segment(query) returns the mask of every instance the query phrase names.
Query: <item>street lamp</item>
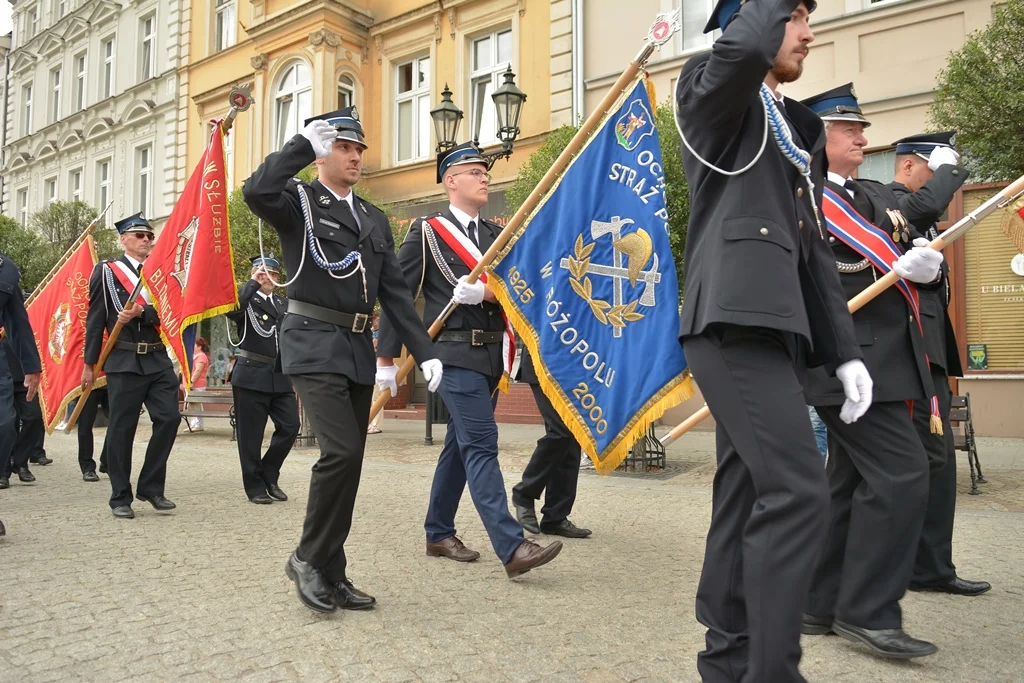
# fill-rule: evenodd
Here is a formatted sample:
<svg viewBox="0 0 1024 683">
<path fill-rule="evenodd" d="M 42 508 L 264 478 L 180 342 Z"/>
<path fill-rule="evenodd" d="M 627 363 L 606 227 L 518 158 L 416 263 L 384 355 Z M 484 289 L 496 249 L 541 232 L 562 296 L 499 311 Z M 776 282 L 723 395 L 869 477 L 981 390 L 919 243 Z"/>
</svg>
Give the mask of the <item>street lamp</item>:
<svg viewBox="0 0 1024 683">
<path fill-rule="evenodd" d="M 520 132 L 519 123 L 523 105 L 527 97 L 515 84 L 514 79 L 515 75 L 509 66 L 503 75 L 504 83 L 491 95 L 498 121 L 497 137 L 501 144 L 501 148 L 491 152 L 481 153 L 490 169 L 499 158 L 509 158 L 512 154 L 514 142 Z M 440 104 L 430 112 L 438 142 L 437 153 L 452 148 L 456 143 L 456 133 L 463 114 L 451 99 L 451 92 L 446 83 Z"/>
</svg>

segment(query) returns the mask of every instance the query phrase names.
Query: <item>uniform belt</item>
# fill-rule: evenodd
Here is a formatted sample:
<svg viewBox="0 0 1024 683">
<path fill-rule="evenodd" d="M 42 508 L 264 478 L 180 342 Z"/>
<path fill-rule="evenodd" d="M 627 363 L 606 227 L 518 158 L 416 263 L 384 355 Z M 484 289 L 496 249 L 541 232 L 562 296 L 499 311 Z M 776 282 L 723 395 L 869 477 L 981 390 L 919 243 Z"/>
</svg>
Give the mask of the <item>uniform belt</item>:
<svg viewBox="0 0 1024 683">
<path fill-rule="evenodd" d="M 369 320 L 369 314 L 362 313 L 352 314 L 334 310 L 289 298 L 286 305 L 289 313 L 299 315 L 330 324 L 350 328 L 352 332 L 361 334 L 366 331 Z"/>
<path fill-rule="evenodd" d="M 276 357 L 271 357 L 267 356 L 243 349 L 238 349 L 238 355 L 245 358 L 270 365 L 276 364 Z"/>
<path fill-rule="evenodd" d="M 115 343 L 115 348 L 123 350 L 131 351 L 138 355 L 145 355 L 165 349 L 164 344 L 159 342 L 153 343 L 146 343 L 144 342 L 134 343 L 117 340 Z"/>
<path fill-rule="evenodd" d="M 502 341 L 503 332 L 491 332 L 480 330 L 469 330 L 465 331 L 442 331 L 436 339 L 437 341 L 450 342 L 468 342 L 474 346 L 482 346 L 488 344 L 498 343 Z"/>
</svg>

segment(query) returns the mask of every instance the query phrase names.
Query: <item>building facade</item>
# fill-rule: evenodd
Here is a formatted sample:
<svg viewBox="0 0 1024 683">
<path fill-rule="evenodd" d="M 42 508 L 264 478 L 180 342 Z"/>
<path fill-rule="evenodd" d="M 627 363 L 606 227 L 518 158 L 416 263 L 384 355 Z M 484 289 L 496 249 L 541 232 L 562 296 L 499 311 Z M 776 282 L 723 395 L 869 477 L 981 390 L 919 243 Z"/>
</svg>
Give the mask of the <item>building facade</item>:
<svg viewBox="0 0 1024 683">
<path fill-rule="evenodd" d="M 174 143 L 177 124 L 180 0 L 143 0 L 123 5 L 109 0 L 14 0 L 13 9 L 14 26 L 6 104 L 6 125 L 2 160 L 4 213 L 25 224 L 30 214 L 57 200 L 84 200 L 101 209 L 113 200 L 107 223 L 140 210 L 159 228 L 177 199 L 176 187 L 164 180 L 172 176 L 176 160 Z"/>
</svg>

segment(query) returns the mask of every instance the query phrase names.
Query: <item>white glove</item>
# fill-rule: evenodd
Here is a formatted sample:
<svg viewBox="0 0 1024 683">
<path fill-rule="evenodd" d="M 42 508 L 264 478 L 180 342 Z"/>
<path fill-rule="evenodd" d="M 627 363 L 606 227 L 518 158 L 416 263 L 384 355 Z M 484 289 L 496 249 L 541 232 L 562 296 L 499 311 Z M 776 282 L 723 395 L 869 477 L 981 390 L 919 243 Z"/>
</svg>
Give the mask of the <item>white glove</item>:
<svg viewBox="0 0 1024 683">
<path fill-rule="evenodd" d="M 859 360 L 851 360 L 838 367 L 836 374 L 837 378 L 841 381 L 846 399 L 840 411 L 840 417 L 844 423 L 849 424 L 853 423 L 865 414 L 871 405 L 873 382 L 863 362 Z"/>
<path fill-rule="evenodd" d="M 323 120 L 316 120 L 311 122 L 301 131 L 301 135 L 309 141 L 317 158 L 323 158 L 329 155 L 333 146 L 333 142 L 337 136 L 337 131 L 332 125 Z"/>
<path fill-rule="evenodd" d="M 935 281 L 938 276 L 943 258 L 942 253 L 928 246 L 929 242 L 926 238 L 919 237 L 914 240 L 914 247 L 892 264 L 893 269 L 901 277 L 917 283 L 930 283 Z"/>
<path fill-rule="evenodd" d="M 457 304 L 464 305 L 475 305 L 479 304 L 483 301 L 486 287 L 482 281 L 478 280 L 474 283 L 470 284 L 466 281 L 468 276 L 461 276 L 453 292 L 453 298 Z"/>
<path fill-rule="evenodd" d="M 378 366 L 376 372 L 375 381 L 381 392 L 390 391 L 392 396 L 397 396 L 398 391 L 397 380 L 398 369 L 397 365 L 393 364 L 389 366 Z"/>
<path fill-rule="evenodd" d="M 938 170 L 940 166 L 947 165 L 956 165 L 959 159 L 959 154 L 951 148 L 947 147 L 935 147 L 929 156 L 928 161 L 928 167 L 934 172 Z"/>
<path fill-rule="evenodd" d="M 428 392 L 436 392 L 441 382 L 443 369 L 442 362 L 437 359 L 432 359 L 420 364 L 420 368 L 427 383 Z"/>
</svg>

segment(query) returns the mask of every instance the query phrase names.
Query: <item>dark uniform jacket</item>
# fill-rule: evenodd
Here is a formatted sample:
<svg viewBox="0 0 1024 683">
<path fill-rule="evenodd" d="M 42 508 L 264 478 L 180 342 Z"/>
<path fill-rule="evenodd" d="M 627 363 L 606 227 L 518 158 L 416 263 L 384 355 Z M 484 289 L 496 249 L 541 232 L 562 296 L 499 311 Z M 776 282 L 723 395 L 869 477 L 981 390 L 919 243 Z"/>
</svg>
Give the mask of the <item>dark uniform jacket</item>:
<svg viewBox="0 0 1024 683">
<path fill-rule="evenodd" d="M 535 367 L 528 349 L 524 343 L 520 360 L 519 371 L 517 381 L 533 385 L 539 385 Z"/>
<path fill-rule="evenodd" d="M 10 356 L 20 361 L 21 378 L 14 381 L 23 381 L 25 373 L 36 373 L 41 371 L 41 364 L 20 287 L 20 270 L 5 254 L 0 254 L 0 321 L 6 333 L 5 344 L 11 351 Z M 10 370 L 12 376 L 16 370 L 13 363 Z M 0 362 L 6 364 L 6 354 Z"/>
<path fill-rule="evenodd" d="M 930 180 L 916 192 L 912 192 L 903 184 L 894 181 L 888 185 L 899 201 L 900 210 L 918 231 L 930 239 L 934 239 L 939 235 L 935 224 L 948 207 L 955 193 L 968 178 L 968 169 L 952 165 L 942 165 Z M 963 372 L 958 345 L 948 311 L 951 293 L 947 265 L 944 261 L 942 265 L 942 276 L 938 288 L 920 288 L 920 304 L 927 352 L 932 365 L 942 369 L 949 376 L 962 376 Z"/>
<path fill-rule="evenodd" d="M 691 209 L 685 255 L 684 295 L 680 336 L 700 335 L 712 322 L 764 327 L 796 333 L 810 341 L 814 351 L 808 362 L 813 365 L 823 363 L 830 372 L 843 363 L 861 357 L 833 259 L 816 220 L 806 182 L 778 149 L 770 133 L 763 154 L 752 168 L 738 176 L 725 176 L 705 166 L 684 148 L 682 154 L 690 189 Z M 754 160 L 762 143 L 766 123 L 759 90 L 784 38 L 786 22 L 801 0 L 770 0 L 748 4 L 708 53 L 693 57 L 683 67 L 675 93 L 680 123 L 690 145 L 706 160 L 724 170 L 738 170 Z M 825 133 L 820 119 L 800 102 L 784 98 L 784 113 L 797 145 L 812 154 L 811 175 L 819 208 L 825 167 Z"/>
<path fill-rule="evenodd" d="M 117 321 L 117 309 L 111 300 L 106 278 L 111 277 L 122 308 L 132 292 L 125 289 L 118 277 L 114 273 L 106 274 L 105 269 L 118 267 L 107 261 L 96 264 L 89 283 L 90 301 L 87 317 L 84 362 L 90 365 L 97 363 L 102 350 L 104 329 L 111 332 Z M 114 346 L 102 369 L 107 373 L 123 372 L 144 375 L 154 374 L 173 367 L 165 348 L 139 355 L 135 350 L 120 349 Z M 143 314 L 122 327 L 118 340 L 136 345 L 140 343 L 153 344 L 163 344 L 158 330 L 159 320 L 155 307 L 145 303 Z M 135 271 L 134 267 L 125 255 L 116 259 Z M 145 302 L 141 296 L 136 301 L 141 304 Z"/>
<path fill-rule="evenodd" d="M 240 339 L 239 348 L 274 360 L 271 364 L 238 355 L 231 372 L 230 382 L 234 386 L 266 393 L 284 393 L 293 391 L 290 379 L 283 374 L 278 348 L 278 332 L 276 328 L 286 309 L 286 299 L 272 293 L 273 304 L 258 294 L 261 285 L 255 280 L 250 280 L 238 290 L 239 308 L 225 315 L 235 323 L 237 335 Z M 274 330 L 266 338 L 252 325 L 253 316 L 264 333 Z"/>
<path fill-rule="evenodd" d="M 873 403 L 930 398 L 934 393 L 929 371 L 925 362 L 924 340 L 912 315 L 912 309 L 903 294 L 893 285 L 852 315 L 857 341 L 863 351 L 865 364 L 873 381 Z M 856 182 L 871 204 L 871 215 L 862 216 L 891 235 L 894 229 L 885 208 L 898 208 L 898 201 L 889 189 L 877 182 L 861 180 Z M 845 399 L 841 383 L 815 368 L 810 373 L 807 395 L 808 403 L 816 406 L 841 405 Z M 870 266 L 858 272 L 840 274 L 845 299 L 851 299 L 872 284 L 876 278 L 876 271 Z M 839 240 L 829 237 L 835 261 L 855 265 L 865 258 Z M 827 181 L 828 186 L 842 197 L 849 199 L 850 195 L 843 186 Z M 912 242 L 901 242 L 897 245 L 907 250 Z M 911 230 L 911 241 L 917 233 Z"/>
<path fill-rule="evenodd" d="M 420 292 L 424 298 L 424 322 L 429 326 L 451 300 L 454 288 L 442 272 L 433 255 L 424 230 L 425 217 L 414 221 L 406 238 L 399 250 L 398 257 L 408 288 L 415 293 Z M 500 377 L 504 370 L 501 357 L 502 342 L 473 346 L 470 342 L 438 341 L 436 345 L 437 354 L 444 364 L 469 369 L 491 377 Z M 451 313 L 442 331 L 470 331 L 501 332 L 505 330 L 501 308 L 498 304 L 485 301 L 475 306 L 460 305 Z M 401 344 L 395 333 L 393 322 L 389 315 L 381 315 L 378 355 L 396 357 L 400 355 Z M 434 242 L 441 257 L 456 281 L 461 277 L 469 274 L 470 269 L 436 233 Z M 500 226 L 480 218 L 477 230 L 481 254 L 486 251 L 501 231 Z M 443 216 L 458 229 L 464 228 L 449 209 L 427 217 Z"/>
<path fill-rule="evenodd" d="M 274 227 L 280 236 L 285 267 L 295 280 L 287 289 L 289 299 L 349 314 L 365 314 L 368 318 L 363 332 L 290 313 L 285 315 L 279 328 L 280 351 L 283 371 L 288 374 L 332 373 L 345 375 L 358 384 L 372 385 L 376 374 L 370 319 L 378 298 L 418 363 L 436 357 L 430 340 L 414 309 L 411 296 L 396 259 L 393 240 L 385 214 L 372 204 L 356 197 L 358 225 L 345 200 L 340 201 L 318 181 L 308 185 L 313 234 L 318 238 L 327 261 L 336 263 L 353 251 L 359 252 L 366 272 L 366 295 L 359 272 L 344 279 L 336 279 L 315 264 L 308 252 L 300 273 L 299 264 L 306 247 L 304 219 L 298 194 L 300 182 L 293 177 L 316 160 L 312 146 L 302 135 L 295 135 L 280 151 L 270 154 L 243 186 L 243 197 L 253 212 Z M 354 266 L 344 271 L 347 276 Z"/>
</svg>

